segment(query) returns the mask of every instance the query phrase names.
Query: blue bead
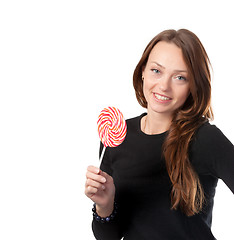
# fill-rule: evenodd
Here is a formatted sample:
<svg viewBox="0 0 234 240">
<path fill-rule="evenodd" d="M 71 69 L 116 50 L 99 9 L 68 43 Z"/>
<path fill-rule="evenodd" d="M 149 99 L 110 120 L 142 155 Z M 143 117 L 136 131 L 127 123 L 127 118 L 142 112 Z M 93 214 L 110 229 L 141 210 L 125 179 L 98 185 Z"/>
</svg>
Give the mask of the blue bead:
<svg viewBox="0 0 234 240">
<path fill-rule="evenodd" d="M 114 219 L 117 213 L 117 205 L 118 204 L 114 203 L 114 209 L 111 215 L 105 218 L 100 217 L 97 213 L 96 210 L 96 204 L 93 204 L 93 209 L 92 207 L 93 215 L 94 219 L 99 222 L 103 223 L 107 223 Z"/>
</svg>

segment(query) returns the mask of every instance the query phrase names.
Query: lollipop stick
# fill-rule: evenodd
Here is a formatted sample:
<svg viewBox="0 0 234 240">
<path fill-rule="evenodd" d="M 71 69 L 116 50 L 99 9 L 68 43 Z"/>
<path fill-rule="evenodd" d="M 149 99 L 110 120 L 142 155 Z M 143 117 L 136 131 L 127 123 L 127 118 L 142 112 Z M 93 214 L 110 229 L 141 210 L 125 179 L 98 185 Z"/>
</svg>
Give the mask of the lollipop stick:
<svg viewBox="0 0 234 240">
<path fill-rule="evenodd" d="M 102 161 L 106 148 L 104 145 L 99 161 L 100 159 L 100 166 L 102 162 Z"/>
</svg>

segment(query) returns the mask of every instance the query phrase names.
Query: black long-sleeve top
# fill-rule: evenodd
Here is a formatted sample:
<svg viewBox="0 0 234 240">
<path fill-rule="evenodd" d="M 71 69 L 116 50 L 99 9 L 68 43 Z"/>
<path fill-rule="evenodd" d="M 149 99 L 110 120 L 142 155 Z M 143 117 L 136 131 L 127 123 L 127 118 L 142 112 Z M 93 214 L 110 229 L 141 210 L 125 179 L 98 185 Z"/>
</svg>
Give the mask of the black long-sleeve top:
<svg viewBox="0 0 234 240">
<path fill-rule="evenodd" d="M 165 161 L 162 155 L 162 145 L 165 139 L 167 132 L 155 135 L 148 135 L 142 132 L 140 126 L 141 118 L 146 114 L 142 114 L 141 116 L 127 120 L 127 134 L 123 143 L 117 147 L 113 148 L 107 148 L 101 165 L 101 169 L 113 177 L 116 189 L 116 193 L 115 200 L 118 205 L 118 214 L 113 222 L 107 223 L 100 223 L 93 219 L 92 226 L 93 232 L 97 240 L 118 240 L 123 238 L 125 240 L 169 240 L 173 239 L 186 240 L 206 240 L 215 239 L 211 231 L 212 213 L 215 191 L 218 179 L 222 179 L 234 194 L 234 146 L 223 134 L 217 127 L 207 122 L 200 127 L 196 133 L 190 146 L 189 157 L 191 162 L 199 177 L 205 193 L 205 203 L 202 212 L 191 217 L 188 217 L 179 210 L 171 210 L 171 206 L 170 195 L 172 187 L 166 168 Z"/>
</svg>

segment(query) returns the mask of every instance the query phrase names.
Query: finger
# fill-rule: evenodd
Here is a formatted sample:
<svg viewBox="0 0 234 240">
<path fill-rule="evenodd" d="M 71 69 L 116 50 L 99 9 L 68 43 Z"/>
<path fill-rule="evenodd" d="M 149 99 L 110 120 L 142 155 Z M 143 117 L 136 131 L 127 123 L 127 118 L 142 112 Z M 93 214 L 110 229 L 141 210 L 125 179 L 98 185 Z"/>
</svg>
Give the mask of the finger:
<svg viewBox="0 0 234 240">
<path fill-rule="evenodd" d="M 97 174 L 96 174 L 92 172 L 87 171 L 86 176 L 87 179 L 91 179 L 97 182 L 104 183 L 106 182 L 106 178 L 101 175 Z"/>
<path fill-rule="evenodd" d="M 89 186 L 85 188 L 85 195 L 90 198 L 95 194 L 97 193 L 98 189 L 90 186 Z"/>
<path fill-rule="evenodd" d="M 86 187 L 90 186 L 95 188 L 104 190 L 105 188 L 106 187 L 102 184 L 91 179 L 87 179 L 86 182 Z"/>
<path fill-rule="evenodd" d="M 106 179 L 107 182 L 112 182 L 113 180 L 113 179 L 110 175 L 105 172 L 101 171 L 100 174 L 102 176 Z"/>
<path fill-rule="evenodd" d="M 100 173 L 100 169 L 94 166 L 91 165 L 87 167 L 87 171 L 95 173 L 95 174 L 99 174 Z"/>
</svg>

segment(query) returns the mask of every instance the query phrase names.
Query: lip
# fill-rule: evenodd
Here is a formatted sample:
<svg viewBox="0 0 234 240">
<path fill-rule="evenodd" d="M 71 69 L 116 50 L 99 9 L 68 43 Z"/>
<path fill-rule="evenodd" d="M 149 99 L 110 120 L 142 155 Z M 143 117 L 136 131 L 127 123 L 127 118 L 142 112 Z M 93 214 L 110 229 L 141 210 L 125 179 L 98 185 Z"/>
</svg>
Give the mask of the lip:
<svg viewBox="0 0 234 240">
<path fill-rule="evenodd" d="M 153 93 L 154 98 L 157 102 L 162 103 L 166 103 L 171 102 L 172 98 L 168 96 L 164 95 L 154 92 Z M 156 94 L 160 96 L 168 98 L 167 100 L 158 99 L 155 95 Z"/>
</svg>

